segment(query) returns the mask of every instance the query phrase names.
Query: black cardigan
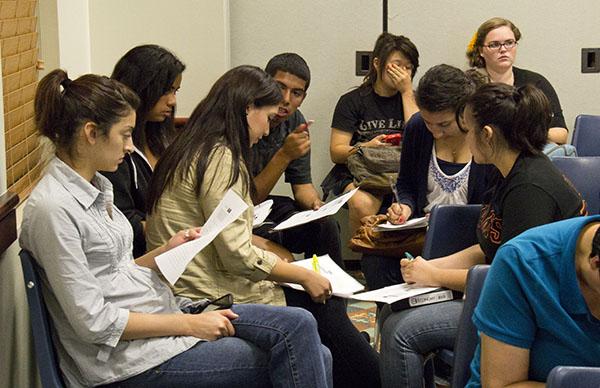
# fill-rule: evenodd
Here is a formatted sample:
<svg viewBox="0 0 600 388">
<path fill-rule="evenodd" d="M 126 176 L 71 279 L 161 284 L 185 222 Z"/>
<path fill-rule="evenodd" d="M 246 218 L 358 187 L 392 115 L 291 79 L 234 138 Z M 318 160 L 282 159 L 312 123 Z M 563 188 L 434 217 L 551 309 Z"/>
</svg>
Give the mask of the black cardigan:
<svg viewBox="0 0 600 388">
<path fill-rule="evenodd" d="M 113 186 L 114 198 L 114 202 L 117 207 L 128 219 L 133 229 L 134 240 L 133 241 L 133 256 L 136 258 L 146 253 L 146 246 L 145 237 L 141 221 L 146 220 L 146 199 L 148 188 L 148 184 L 152 175 L 152 169 L 146 160 L 137 151 L 125 156 L 124 160 L 115 172 L 102 172 L 111 182 Z"/>
<path fill-rule="evenodd" d="M 416 113 L 409 121 L 404 132 L 400 168 L 397 184 L 400 203 L 404 204 L 410 207 L 412 211 L 411 217 L 424 217 L 423 209 L 427 206 L 427 187 L 428 171 L 434 140 L 420 114 Z M 482 203 L 484 196 L 499 173 L 493 165 L 481 165 L 472 161 L 468 182 L 467 203 L 472 204 Z"/>
</svg>

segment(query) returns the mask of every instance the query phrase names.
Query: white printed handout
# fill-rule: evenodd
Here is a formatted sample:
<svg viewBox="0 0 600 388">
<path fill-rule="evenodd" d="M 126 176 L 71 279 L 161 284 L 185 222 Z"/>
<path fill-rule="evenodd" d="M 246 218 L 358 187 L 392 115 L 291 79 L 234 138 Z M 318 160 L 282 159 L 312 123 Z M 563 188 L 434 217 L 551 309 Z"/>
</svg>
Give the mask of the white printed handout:
<svg viewBox="0 0 600 388">
<path fill-rule="evenodd" d="M 352 295 L 352 299 L 367 301 L 387 303 L 390 304 L 397 301 L 433 291 L 438 290 L 440 287 L 423 287 L 412 284 L 402 283 L 363 293 Z"/>
<path fill-rule="evenodd" d="M 301 212 L 295 214 L 275 227 L 274 230 L 281 230 L 290 228 L 311 222 L 318 219 L 337 213 L 342 206 L 354 195 L 358 188 L 356 188 L 348 192 L 321 206 L 318 210 L 308 210 Z"/>
<path fill-rule="evenodd" d="M 317 257 L 319 269 L 319 273 L 330 281 L 332 287 L 333 295 L 343 297 L 353 297 L 352 294 L 364 290 L 364 286 L 348 274 L 333 261 L 328 254 Z M 291 263 L 310 270 L 313 270 L 313 259 L 304 259 Z M 299 290 L 304 290 L 301 285 L 293 283 L 282 283 L 282 285 Z"/>
<path fill-rule="evenodd" d="M 185 269 L 194 256 L 203 249 L 228 225 L 239 217 L 249 206 L 231 189 L 229 189 L 219 204 L 202 227 L 201 234 L 198 238 L 180 245 L 156 257 L 155 262 L 163 275 L 173 286 L 183 273 Z"/>
<path fill-rule="evenodd" d="M 386 223 L 378 225 L 374 228 L 374 231 L 379 232 L 392 231 L 413 229 L 422 228 L 428 226 L 428 221 L 427 217 L 421 217 L 419 218 L 414 218 L 409 220 L 403 224 L 395 225 L 397 224 L 391 224 L 388 220 Z"/>
<path fill-rule="evenodd" d="M 273 204 L 273 200 L 269 199 L 255 206 L 254 207 L 254 212 L 253 227 L 259 226 L 263 224 L 270 213 Z"/>
</svg>

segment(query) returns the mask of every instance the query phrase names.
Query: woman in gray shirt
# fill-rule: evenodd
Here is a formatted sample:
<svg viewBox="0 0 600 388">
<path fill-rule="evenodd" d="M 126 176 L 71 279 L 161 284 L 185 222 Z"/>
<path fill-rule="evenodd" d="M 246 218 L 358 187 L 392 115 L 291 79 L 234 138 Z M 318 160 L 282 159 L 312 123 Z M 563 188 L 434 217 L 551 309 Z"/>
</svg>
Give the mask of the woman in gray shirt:
<svg viewBox="0 0 600 388">
<path fill-rule="evenodd" d="M 331 355 L 318 338 L 315 320 L 305 310 L 259 305 L 234 306 L 230 309 L 196 314 L 184 314 L 180 309 L 193 303 L 188 299 L 174 297 L 169 287 L 160 280 L 154 257 L 199 235 L 199 228 L 178 232 L 164 245 L 135 260 L 132 256 L 132 229 L 126 218 L 113 204 L 112 184 L 96 171 L 114 171 L 133 146 L 131 138 L 138 98 L 132 91 L 118 82 L 105 77 L 85 75 L 72 82 L 63 70 L 55 70 L 41 80 L 35 99 L 35 117 L 38 130 L 56 146 L 56 155 L 49 163 L 45 174 L 32 193 L 25 209 L 20 240 L 21 247 L 33 255 L 41 269 L 44 297 L 56 331 L 55 342 L 64 378 L 68 386 L 91 386 L 115 383 L 120 386 L 273 386 L 331 387 Z"/>
</svg>

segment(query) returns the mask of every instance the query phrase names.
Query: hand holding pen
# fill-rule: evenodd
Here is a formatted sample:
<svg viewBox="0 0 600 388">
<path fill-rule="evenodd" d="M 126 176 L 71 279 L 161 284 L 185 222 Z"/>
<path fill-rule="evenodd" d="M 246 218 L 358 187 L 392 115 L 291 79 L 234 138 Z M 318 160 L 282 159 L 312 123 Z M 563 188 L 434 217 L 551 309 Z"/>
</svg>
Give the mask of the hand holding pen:
<svg viewBox="0 0 600 388">
<path fill-rule="evenodd" d="M 400 201 L 396 185 L 390 177 L 389 182 L 391 190 L 394 195 L 394 202 L 388 209 L 386 214 L 389 222 L 392 224 L 402 224 L 406 222 L 409 218 L 412 212 L 410 208 L 406 205 L 400 203 Z"/>
<path fill-rule="evenodd" d="M 427 286 L 436 286 L 440 284 L 435 284 L 434 275 L 436 268 L 429 262 L 419 256 L 415 258 L 409 252 L 405 252 L 404 254 L 405 258 L 400 259 L 400 267 L 403 279 L 407 284 L 416 283 Z"/>
</svg>

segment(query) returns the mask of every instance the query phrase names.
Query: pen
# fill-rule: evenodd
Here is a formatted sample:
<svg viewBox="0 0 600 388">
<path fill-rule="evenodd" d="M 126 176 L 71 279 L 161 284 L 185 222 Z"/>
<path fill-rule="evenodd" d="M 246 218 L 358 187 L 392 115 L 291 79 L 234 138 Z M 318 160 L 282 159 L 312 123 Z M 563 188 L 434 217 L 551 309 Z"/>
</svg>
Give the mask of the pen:
<svg viewBox="0 0 600 388">
<path fill-rule="evenodd" d="M 415 259 L 409 252 L 405 252 L 404 254 L 406 258 L 410 261 L 413 261 Z"/>
<path fill-rule="evenodd" d="M 319 265 L 319 261 L 317 255 L 315 254 L 313 254 L 312 259 L 312 265 L 314 272 L 319 273 L 320 273 Z"/>
<path fill-rule="evenodd" d="M 394 196 L 395 201 L 400 205 L 399 197 L 396 186 L 395 185 L 392 178 L 390 177 L 388 177 L 390 187 Z"/>
</svg>

